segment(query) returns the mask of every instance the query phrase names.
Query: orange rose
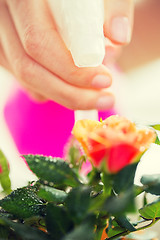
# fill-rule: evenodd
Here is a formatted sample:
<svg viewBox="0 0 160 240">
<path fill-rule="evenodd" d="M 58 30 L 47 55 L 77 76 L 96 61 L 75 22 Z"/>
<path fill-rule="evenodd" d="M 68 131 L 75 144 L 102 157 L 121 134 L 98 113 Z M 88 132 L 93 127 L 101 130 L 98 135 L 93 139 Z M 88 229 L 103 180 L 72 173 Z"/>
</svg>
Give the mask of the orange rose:
<svg viewBox="0 0 160 240">
<path fill-rule="evenodd" d="M 85 152 L 89 159 L 95 167 L 101 168 L 105 166 L 105 168 L 108 172 L 113 173 L 117 172 L 127 165 L 136 161 L 140 155 L 146 151 L 149 147 L 151 143 L 155 142 L 156 134 L 153 130 L 149 129 L 137 129 L 134 123 L 130 122 L 128 119 L 115 115 L 117 116 L 112 116 L 101 122 L 90 120 L 81 120 L 76 122 L 72 132 L 73 134 L 82 145 Z"/>
</svg>

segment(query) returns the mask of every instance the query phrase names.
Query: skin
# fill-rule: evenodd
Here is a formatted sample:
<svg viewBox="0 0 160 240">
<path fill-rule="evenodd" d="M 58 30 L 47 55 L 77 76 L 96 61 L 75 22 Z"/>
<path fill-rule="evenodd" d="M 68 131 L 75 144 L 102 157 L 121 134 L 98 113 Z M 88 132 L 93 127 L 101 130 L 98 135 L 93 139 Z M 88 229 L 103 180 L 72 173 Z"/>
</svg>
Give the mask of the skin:
<svg viewBox="0 0 160 240">
<path fill-rule="evenodd" d="M 24 88 L 26 88 L 32 96 L 38 100 L 50 99 L 70 109 L 108 109 L 112 107 L 114 103 L 114 97 L 109 90 L 102 91 L 106 88 L 110 87 L 112 80 L 112 76 L 107 67 L 103 65 L 91 68 L 79 68 L 75 66 L 70 53 L 67 49 L 58 32 L 53 18 L 47 5 L 47 1 L 41 0 L 0 0 L 0 64 L 14 75 Z M 131 34 L 133 19 L 133 0 L 104 0 L 105 4 L 105 13 L 104 34 L 112 44 L 106 46 L 106 50 L 109 47 L 115 52 L 119 47 L 128 43 L 130 38 L 124 38 L 124 41 L 117 41 L 112 33 L 112 28 L 111 28 L 114 17 L 127 17 L 129 30 Z M 108 83 L 102 86 L 101 81 L 101 76 L 104 76 L 108 78 Z M 93 86 L 92 82 L 95 76 L 99 76 L 99 83 Z M 98 100 L 102 100 L 102 96 L 106 98 L 99 105 Z"/>
</svg>

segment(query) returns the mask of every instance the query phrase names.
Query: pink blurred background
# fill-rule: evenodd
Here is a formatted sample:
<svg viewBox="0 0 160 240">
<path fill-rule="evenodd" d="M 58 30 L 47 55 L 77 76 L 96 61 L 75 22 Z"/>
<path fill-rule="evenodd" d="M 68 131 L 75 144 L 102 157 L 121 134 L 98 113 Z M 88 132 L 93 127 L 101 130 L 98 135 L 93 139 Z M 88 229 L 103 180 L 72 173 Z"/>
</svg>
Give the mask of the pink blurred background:
<svg viewBox="0 0 160 240">
<path fill-rule="evenodd" d="M 71 133 L 74 123 L 74 111 L 67 109 L 52 101 L 50 101 L 43 103 L 39 103 L 32 100 L 30 98 L 25 91 L 18 87 L 16 87 L 12 92 L 7 101 L 4 108 L 4 113 L 5 119 L 9 129 L 18 149 L 21 154 L 42 154 L 48 156 L 54 156 L 63 157 L 63 149 Z M 111 115 L 115 113 L 114 109 L 107 111 L 103 112 L 99 112 L 99 118 L 104 119 Z"/>
</svg>

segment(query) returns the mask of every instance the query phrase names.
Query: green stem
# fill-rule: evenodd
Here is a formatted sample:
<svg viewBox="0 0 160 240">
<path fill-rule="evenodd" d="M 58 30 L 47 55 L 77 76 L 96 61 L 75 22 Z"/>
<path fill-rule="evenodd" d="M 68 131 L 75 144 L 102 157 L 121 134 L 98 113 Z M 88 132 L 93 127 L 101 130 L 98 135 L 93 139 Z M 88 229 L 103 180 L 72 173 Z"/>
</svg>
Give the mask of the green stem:
<svg viewBox="0 0 160 240">
<path fill-rule="evenodd" d="M 132 233 L 128 230 L 125 231 L 120 233 L 116 235 L 109 238 L 104 239 L 107 240 L 113 240 L 119 238 L 119 237 L 129 235 L 127 234 Z M 153 219 L 151 223 L 142 227 L 136 229 L 135 232 L 149 228 L 155 224 L 156 222 L 160 220 L 160 219 Z M 147 219 L 146 221 L 148 221 Z"/>
<path fill-rule="evenodd" d="M 116 235 L 109 238 L 104 239 L 106 240 L 113 240 L 119 238 L 119 237 L 128 235 L 128 234 L 131 232 L 127 230 L 127 231 L 122 232 L 118 234 L 116 234 Z"/>
<path fill-rule="evenodd" d="M 113 179 L 112 175 L 107 174 L 103 172 L 102 174 L 101 172 L 101 179 L 104 185 L 103 186 L 104 193 L 106 196 L 106 197 L 111 195 L 112 189 L 112 183 Z"/>
<path fill-rule="evenodd" d="M 139 228 L 135 231 L 143 230 L 149 228 L 154 225 L 158 220 L 159 222 L 159 219 L 153 219 L 151 223 L 142 227 Z"/>
</svg>

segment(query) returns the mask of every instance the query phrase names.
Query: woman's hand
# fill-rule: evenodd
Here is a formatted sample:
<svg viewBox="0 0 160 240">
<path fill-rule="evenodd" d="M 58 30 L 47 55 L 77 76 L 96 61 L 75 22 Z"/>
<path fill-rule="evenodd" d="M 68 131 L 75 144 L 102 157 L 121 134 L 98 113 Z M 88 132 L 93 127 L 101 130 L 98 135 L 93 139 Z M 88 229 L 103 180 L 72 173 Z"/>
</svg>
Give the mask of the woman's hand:
<svg viewBox="0 0 160 240">
<path fill-rule="evenodd" d="M 101 90 L 104 88 L 108 88 L 111 84 L 111 75 L 108 69 L 103 65 L 91 68 L 79 68 L 75 66 L 70 53 L 66 48 L 56 29 L 54 21 L 51 15 L 46 1 L 42 0 L 0 0 L 0 64 L 10 71 L 32 95 L 38 99 L 51 99 L 60 104 L 72 109 L 108 109 L 112 107 L 114 103 L 114 96 L 109 92 Z M 106 22 L 104 26 L 106 36 L 111 39 L 114 43 L 123 44 L 128 42 L 131 30 L 132 21 L 130 17 L 129 7 L 132 1 L 126 0 L 105 0 L 107 5 L 109 15 L 107 15 Z M 119 3 L 120 11 L 114 5 Z M 119 33 L 115 34 L 116 26 Z M 112 28 L 107 24 L 111 22 Z M 109 2 L 114 2 L 113 7 Z M 111 17 L 116 16 L 115 20 Z M 127 35 L 123 33 L 126 31 Z M 129 30 L 127 30 L 129 25 Z"/>
</svg>

